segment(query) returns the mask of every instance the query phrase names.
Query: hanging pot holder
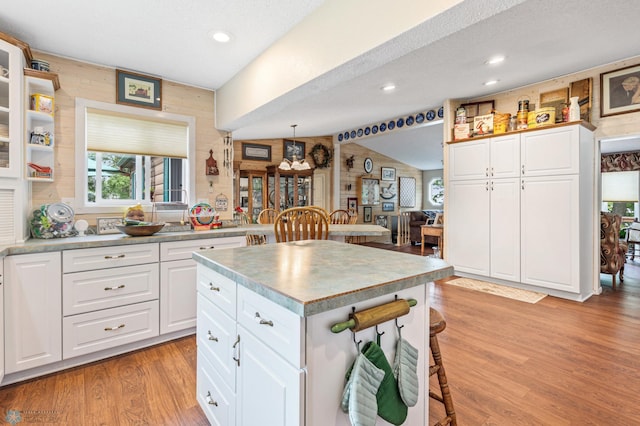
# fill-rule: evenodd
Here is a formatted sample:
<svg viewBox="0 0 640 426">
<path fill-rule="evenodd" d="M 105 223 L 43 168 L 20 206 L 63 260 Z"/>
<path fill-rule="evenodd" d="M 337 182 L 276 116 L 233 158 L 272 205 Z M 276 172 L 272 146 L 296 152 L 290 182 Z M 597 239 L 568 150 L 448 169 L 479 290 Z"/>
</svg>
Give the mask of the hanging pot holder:
<svg viewBox="0 0 640 426">
<path fill-rule="evenodd" d="M 342 410 L 349 413 L 349 418 L 352 426 L 374 426 L 376 422 L 378 409 L 376 395 L 379 387 L 385 375 L 384 371 L 378 368 L 360 352 L 353 365 L 346 375 L 347 381 L 343 393 L 341 405 Z"/>
<path fill-rule="evenodd" d="M 403 401 L 408 407 L 412 407 L 416 405 L 419 393 L 419 383 L 417 375 L 417 367 L 419 351 L 401 337 L 397 341 L 396 353 L 394 361 L 393 373 L 398 383 L 398 388 Z"/>
</svg>

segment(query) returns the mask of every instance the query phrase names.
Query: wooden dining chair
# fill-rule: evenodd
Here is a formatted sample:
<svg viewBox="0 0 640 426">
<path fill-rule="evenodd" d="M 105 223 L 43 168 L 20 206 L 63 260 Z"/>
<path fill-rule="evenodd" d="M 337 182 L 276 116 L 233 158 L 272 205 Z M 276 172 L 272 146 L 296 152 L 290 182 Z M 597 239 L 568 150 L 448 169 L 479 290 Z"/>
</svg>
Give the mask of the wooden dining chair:
<svg viewBox="0 0 640 426">
<path fill-rule="evenodd" d="M 356 224 L 358 219 L 358 213 L 356 209 L 350 209 L 348 210 L 349 216 L 349 224 Z"/>
<path fill-rule="evenodd" d="M 329 216 L 329 220 L 331 224 L 346 224 L 350 223 L 350 218 L 348 210 L 338 209 L 333 211 L 332 211 Z"/>
<path fill-rule="evenodd" d="M 276 242 L 283 242 L 316 239 L 327 239 L 329 223 L 327 217 L 320 210 L 307 207 L 296 207 L 282 211 L 275 219 L 274 227 Z"/>
<path fill-rule="evenodd" d="M 305 206 L 308 208 L 315 209 L 319 211 L 326 216 L 326 217 L 329 222 L 330 213 L 325 209 L 319 206 L 311 205 L 309 206 Z"/>
<path fill-rule="evenodd" d="M 275 219 L 278 215 L 279 211 L 272 208 L 266 208 L 261 211 L 260 212 L 258 216 L 257 221 L 259 224 L 271 224 L 275 223 Z"/>
</svg>

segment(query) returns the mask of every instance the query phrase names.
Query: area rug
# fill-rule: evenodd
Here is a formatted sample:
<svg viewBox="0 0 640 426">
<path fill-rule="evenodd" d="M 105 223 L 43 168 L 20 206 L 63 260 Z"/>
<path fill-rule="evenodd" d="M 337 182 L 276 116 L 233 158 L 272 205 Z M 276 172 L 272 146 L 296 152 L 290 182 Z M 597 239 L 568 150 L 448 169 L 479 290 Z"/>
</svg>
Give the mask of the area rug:
<svg viewBox="0 0 640 426">
<path fill-rule="evenodd" d="M 530 303 L 536 303 L 546 297 L 546 294 L 520 289 L 510 287 L 467 278 L 456 278 L 445 282 L 449 284 L 487 293 L 494 295 Z"/>
</svg>

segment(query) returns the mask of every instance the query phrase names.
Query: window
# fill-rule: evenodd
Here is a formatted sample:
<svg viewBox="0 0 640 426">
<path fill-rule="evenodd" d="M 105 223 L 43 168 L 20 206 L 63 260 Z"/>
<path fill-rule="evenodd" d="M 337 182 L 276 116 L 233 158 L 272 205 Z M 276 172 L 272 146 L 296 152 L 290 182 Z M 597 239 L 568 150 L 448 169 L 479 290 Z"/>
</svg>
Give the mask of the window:
<svg viewBox="0 0 640 426">
<path fill-rule="evenodd" d="M 187 203 L 194 198 L 189 182 L 195 182 L 193 162 L 195 155 L 195 118 L 82 99 L 76 99 L 76 200 L 75 211 L 81 213 L 108 213 L 122 212 L 124 207 L 140 203 L 150 211 L 151 202 L 166 201 L 179 201 Z"/>
</svg>

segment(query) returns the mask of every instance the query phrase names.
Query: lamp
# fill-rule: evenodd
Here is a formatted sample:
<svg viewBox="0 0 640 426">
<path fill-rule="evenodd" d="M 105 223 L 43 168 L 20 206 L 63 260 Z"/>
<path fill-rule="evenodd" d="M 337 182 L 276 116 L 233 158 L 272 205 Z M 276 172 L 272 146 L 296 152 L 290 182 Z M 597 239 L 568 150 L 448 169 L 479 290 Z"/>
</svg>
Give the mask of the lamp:
<svg viewBox="0 0 640 426">
<path fill-rule="evenodd" d="M 639 198 L 640 180 L 640 172 L 636 171 L 623 171 L 619 172 L 608 172 L 602 173 L 602 200 L 606 202 L 637 202 Z"/>
<path fill-rule="evenodd" d="M 283 159 L 279 166 L 279 169 L 284 170 L 308 170 L 311 168 L 308 162 L 307 163 L 304 159 L 298 160 L 295 153 L 297 150 L 295 149 L 296 145 L 295 138 L 295 129 L 297 126 L 297 124 L 290 125 L 293 129 L 293 139 L 294 153 L 292 157 L 293 161 L 288 160 L 283 154 Z"/>
</svg>

